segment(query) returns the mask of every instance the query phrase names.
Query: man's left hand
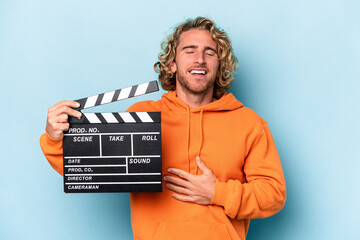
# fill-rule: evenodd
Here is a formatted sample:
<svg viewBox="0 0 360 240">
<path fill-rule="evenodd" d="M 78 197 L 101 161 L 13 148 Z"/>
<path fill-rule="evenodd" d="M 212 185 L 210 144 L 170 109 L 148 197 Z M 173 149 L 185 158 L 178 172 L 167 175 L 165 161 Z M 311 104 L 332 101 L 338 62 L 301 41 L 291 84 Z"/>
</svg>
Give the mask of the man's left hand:
<svg viewBox="0 0 360 240">
<path fill-rule="evenodd" d="M 168 172 L 177 176 L 164 176 L 164 180 L 168 182 L 166 185 L 167 189 L 177 192 L 172 195 L 175 199 L 182 201 L 196 203 L 202 205 L 209 205 L 211 202 L 215 191 L 215 187 L 216 177 L 213 173 L 204 163 L 200 158 L 201 157 L 196 157 L 196 162 L 203 175 L 194 175 L 182 170 L 173 168 L 169 168 Z"/>
</svg>

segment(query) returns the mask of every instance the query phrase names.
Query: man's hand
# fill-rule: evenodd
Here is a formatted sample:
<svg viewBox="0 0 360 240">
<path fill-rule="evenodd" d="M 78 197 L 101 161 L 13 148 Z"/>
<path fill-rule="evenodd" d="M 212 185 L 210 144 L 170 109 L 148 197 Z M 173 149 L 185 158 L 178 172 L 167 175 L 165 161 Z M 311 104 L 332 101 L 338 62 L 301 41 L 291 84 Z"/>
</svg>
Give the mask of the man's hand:
<svg viewBox="0 0 360 240">
<path fill-rule="evenodd" d="M 77 108 L 81 105 L 79 103 L 72 101 L 61 101 L 48 109 L 47 121 L 46 130 L 50 137 L 54 139 L 58 139 L 62 138 L 63 134 L 63 131 L 65 131 L 69 129 L 68 117 L 69 115 L 75 117 L 80 118 L 82 113 L 71 108 Z"/>
<path fill-rule="evenodd" d="M 171 168 L 168 169 L 168 172 L 179 177 L 169 176 L 165 176 L 164 180 L 168 182 L 165 186 L 170 190 L 177 192 L 172 195 L 175 199 L 186 202 L 190 202 L 195 203 L 202 205 L 209 205 L 213 197 L 215 191 L 215 187 L 216 177 L 213 173 L 204 163 L 200 158 L 201 157 L 196 157 L 196 162 L 203 175 L 194 175 L 179 169 Z M 175 194 L 179 192 L 181 194 Z"/>
</svg>

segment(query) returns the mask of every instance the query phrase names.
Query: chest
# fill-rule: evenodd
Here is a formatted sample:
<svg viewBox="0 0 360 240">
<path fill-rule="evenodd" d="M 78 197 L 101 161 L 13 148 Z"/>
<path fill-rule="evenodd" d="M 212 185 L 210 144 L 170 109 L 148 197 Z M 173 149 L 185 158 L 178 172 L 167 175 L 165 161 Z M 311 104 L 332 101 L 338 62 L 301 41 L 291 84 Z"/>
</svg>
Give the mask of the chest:
<svg viewBox="0 0 360 240">
<path fill-rule="evenodd" d="M 240 120 L 228 113 L 183 113 L 170 113 L 162 114 L 162 139 L 163 167 L 165 171 L 170 167 L 178 168 L 192 173 L 196 173 L 196 168 L 195 157 L 199 156 L 221 181 L 231 178 L 243 179 L 243 165 L 248 151 L 246 145 L 247 131 L 245 127 L 241 125 L 241 120 Z"/>
</svg>

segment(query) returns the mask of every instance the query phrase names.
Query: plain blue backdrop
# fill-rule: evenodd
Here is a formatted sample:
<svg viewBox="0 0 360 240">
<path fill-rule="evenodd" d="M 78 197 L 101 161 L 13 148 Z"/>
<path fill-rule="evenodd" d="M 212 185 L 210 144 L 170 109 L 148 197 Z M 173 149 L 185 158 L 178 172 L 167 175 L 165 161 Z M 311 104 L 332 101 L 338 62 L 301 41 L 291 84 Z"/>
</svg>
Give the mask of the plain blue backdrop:
<svg viewBox="0 0 360 240">
<path fill-rule="evenodd" d="M 240 61 L 232 91 L 237 98 L 267 120 L 277 145 L 284 169 L 288 191 L 287 203 L 283 210 L 272 218 L 252 220 L 248 239 L 360 239 L 359 220 L 360 211 L 359 142 L 360 12 L 360 2 L 355 0 L 247 1 L 173 1 L 57 0 L 0 0 L 0 65 L 1 99 L 0 176 L 0 239 L 132 239 L 128 193 L 82 194 L 64 194 L 62 179 L 48 164 L 40 149 L 39 138 L 45 129 L 47 109 L 60 100 L 80 98 L 156 79 L 153 69 L 162 41 L 180 21 L 200 15 L 213 18 L 219 27 L 227 31 L 232 40 L 234 51 Z M 123 111 L 136 101 L 160 98 L 164 91 L 96 108 L 88 111 L 106 112 Z"/>
</svg>

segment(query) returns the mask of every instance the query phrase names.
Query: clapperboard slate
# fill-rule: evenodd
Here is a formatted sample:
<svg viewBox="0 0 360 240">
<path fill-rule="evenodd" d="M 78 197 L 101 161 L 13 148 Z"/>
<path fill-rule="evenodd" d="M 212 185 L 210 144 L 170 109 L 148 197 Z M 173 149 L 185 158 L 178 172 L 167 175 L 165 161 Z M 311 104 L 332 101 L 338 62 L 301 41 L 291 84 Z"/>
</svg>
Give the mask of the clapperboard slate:
<svg viewBox="0 0 360 240">
<path fill-rule="evenodd" d="M 161 121 L 160 112 L 124 112 L 122 113 L 83 113 L 80 119 L 69 117 L 70 126 L 68 131 L 64 133 L 63 143 L 64 173 L 64 193 L 103 192 L 162 192 L 162 165 L 161 142 Z M 156 80 L 142 84 L 77 100 L 81 105 L 77 110 L 88 108 L 157 91 L 159 90 Z"/>
</svg>

